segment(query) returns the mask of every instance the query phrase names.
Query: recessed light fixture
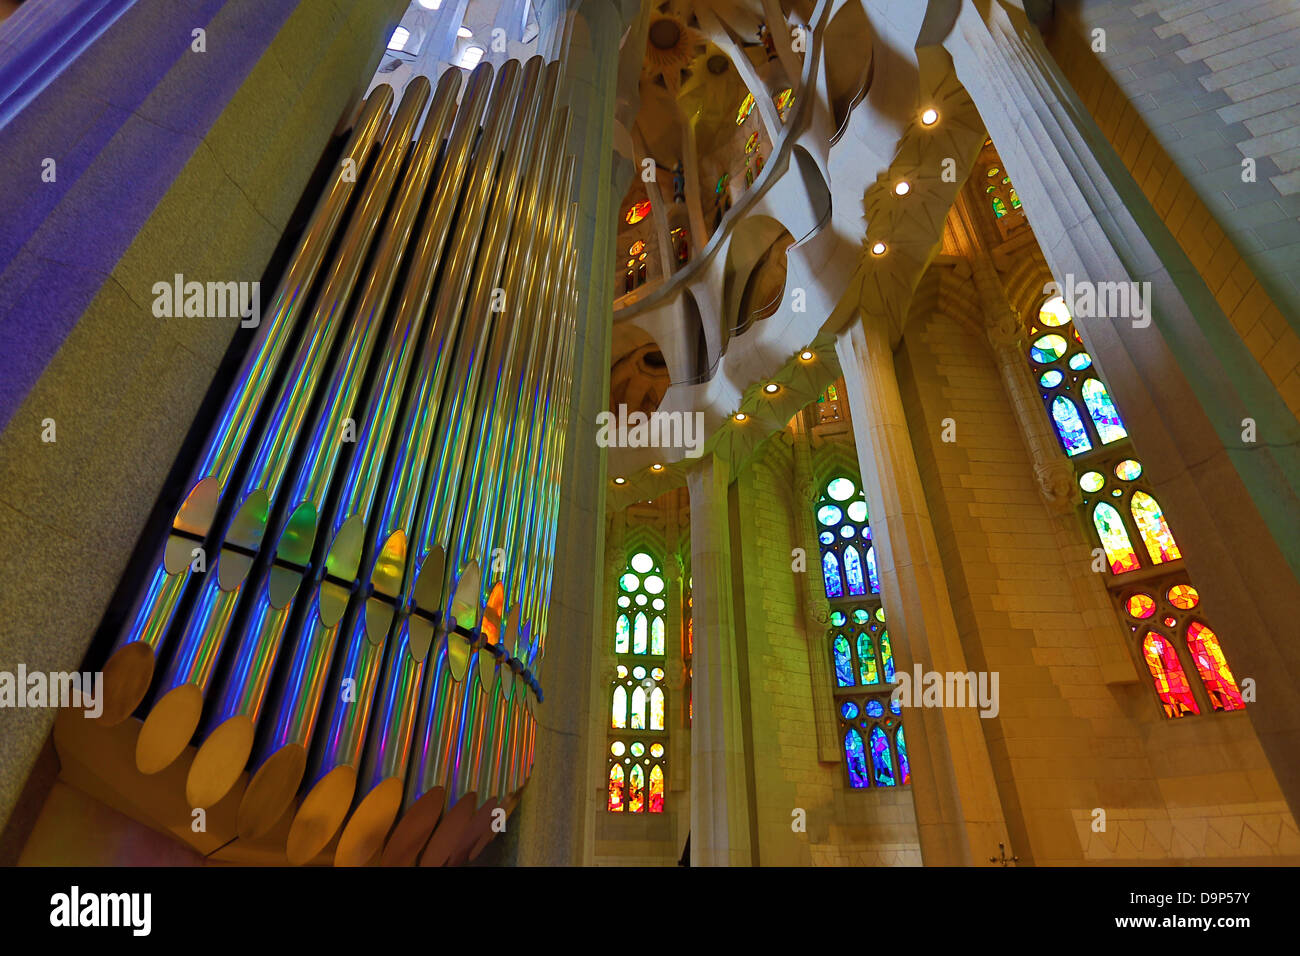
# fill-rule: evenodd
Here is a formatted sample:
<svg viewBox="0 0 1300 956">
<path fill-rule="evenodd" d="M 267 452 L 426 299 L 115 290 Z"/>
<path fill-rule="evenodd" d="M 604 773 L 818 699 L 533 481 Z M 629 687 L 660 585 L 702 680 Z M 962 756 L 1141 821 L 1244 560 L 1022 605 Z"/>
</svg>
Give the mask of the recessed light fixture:
<svg viewBox="0 0 1300 956">
<path fill-rule="evenodd" d="M 775 394 L 780 390 L 780 386 L 775 383 L 769 383 L 764 386 L 763 391 L 768 394 Z"/>
<path fill-rule="evenodd" d="M 901 180 L 894 186 L 894 191 L 897 196 L 905 196 L 910 192 L 911 188 L 910 183 L 905 180 Z"/>
<path fill-rule="evenodd" d="M 885 243 L 878 241 L 871 246 L 871 251 L 874 256 L 882 256 L 886 251 L 887 247 Z"/>
<path fill-rule="evenodd" d="M 924 126 L 931 126 L 938 122 L 939 116 L 938 112 L 932 108 L 926 108 L 921 115 L 921 121 Z"/>
<path fill-rule="evenodd" d="M 651 465 L 651 470 L 655 472 L 659 472 L 663 470 L 664 466 L 660 463 L 655 463 Z"/>
<path fill-rule="evenodd" d="M 803 350 L 798 357 L 805 362 L 809 362 L 813 360 L 815 354 L 810 350 Z"/>
<path fill-rule="evenodd" d="M 626 483 L 626 477 L 618 476 L 613 479 L 614 484 L 618 485 L 622 485 Z"/>
<path fill-rule="evenodd" d="M 441 0 L 418 0 L 420 6 L 425 9 L 432 10 L 438 10 L 441 4 Z"/>
<path fill-rule="evenodd" d="M 742 412 L 737 412 L 734 416 L 735 421 L 740 422 L 744 422 L 748 417 L 746 413 Z"/>
<path fill-rule="evenodd" d="M 474 35 L 467 27 L 461 26 L 457 32 L 457 36 L 461 38 L 470 38 Z"/>
</svg>

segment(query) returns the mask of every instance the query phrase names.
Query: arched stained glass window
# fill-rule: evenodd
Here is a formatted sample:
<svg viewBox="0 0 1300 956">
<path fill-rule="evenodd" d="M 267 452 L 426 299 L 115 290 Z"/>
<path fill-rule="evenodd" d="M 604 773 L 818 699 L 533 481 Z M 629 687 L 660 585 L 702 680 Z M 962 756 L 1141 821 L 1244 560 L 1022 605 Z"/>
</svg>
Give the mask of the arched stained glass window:
<svg viewBox="0 0 1300 956">
<path fill-rule="evenodd" d="M 845 757 L 851 787 L 858 789 L 870 787 L 870 780 L 867 769 L 865 752 L 861 735 L 856 729 L 851 728 L 846 732 L 844 740 Z"/>
<path fill-rule="evenodd" d="M 616 763 L 609 768 L 608 783 L 608 810 L 612 812 L 622 812 L 624 808 L 625 773 L 622 767 Z"/>
<path fill-rule="evenodd" d="M 880 645 L 885 682 L 893 684 L 895 677 L 895 668 L 889 636 L 888 630 L 882 630 L 880 640 Z"/>
<path fill-rule="evenodd" d="M 1130 509 L 1153 565 L 1180 559 L 1181 555 L 1159 505 L 1153 497 L 1141 491 L 1132 494 Z"/>
<path fill-rule="evenodd" d="M 611 718 L 611 729 L 624 729 L 627 725 L 627 707 L 628 703 L 626 689 L 622 686 L 616 686 L 612 695 Z"/>
<path fill-rule="evenodd" d="M 1211 702 L 1214 710 L 1237 710 L 1245 707 L 1244 701 L 1220 647 L 1217 637 L 1211 629 L 1198 621 L 1191 621 L 1187 629 L 1188 647 Z"/>
<path fill-rule="evenodd" d="M 634 813 L 645 812 L 645 772 L 639 763 L 633 765 L 628 776 L 628 806 L 629 812 Z"/>
<path fill-rule="evenodd" d="M 630 729 L 646 729 L 646 721 L 647 701 L 645 689 L 638 685 L 633 691 L 631 699 L 631 712 Z"/>
<path fill-rule="evenodd" d="M 650 770 L 649 781 L 649 808 L 651 813 L 662 813 L 664 808 L 664 775 L 661 767 L 657 764 Z"/>
<path fill-rule="evenodd" d="M 891 754 L 887 736 L 880 726 L 875 726 L 870 733 L 870 742 L 872 762 L 875 774 L 875 782 L 877 786 L 886 787 L 893 787 L 896 783 Z"/>
<path fill-rule="evenodd" d="M 1117 575 L 1138 569 L 1140 565 L 1120 516 L 1114 507 L 1104 501 L 1094 507 L 1093 518 L 1094 524 L 1097 530 L 1112 573 Z"/>
<path fill-rule="evenodd" d="M 838 635 L 834 638 L 833 645 L 836 679 L 839 687 L 851 687 L 854 683 L 849 641 L 842 635 Z"/>
<path fill-rule="evenodd" d="M 647 642 L 648 618 L 644 612 L 638 612 L 635 617 L 634 621 L 633 640 L 633 653 L 639 655 L 643 655 L 647 653 Z"/>
<path fill-rule="evenodd" d="M 896 745 L 900 771 L 900 778 L 901 784 L 905 786 L 910 784 L 910 766 L 905 742 L 903 726 L 900 723 L 896 730 Z"/>
<path fill-rule="evenodd" d="M 1143 642 L 1143 654 L 1165 712 L 1168 717 L 1181 717 L 1189 713 L 1199 715 L 1199 710 L 1176 652 L 1169 640 L 1156 632 L 1148 632 Z"/>
<path fill-rule="evenodd" d="M 856 547 L 850 545 L 845 548 L 844 554 L 845 570 L 845 576 L 847 580 L 849 595 L 860 596 L 866 594 L 866 587 L 863 577 L 862 565 Z"/>
<path fill-rule="evenodd" d="M 1127 433 L 1105 386 L 1097 378 L 1089 378 L 1082 383 L 1081 390 L 1085 403 L 1102 443 L 1108 444 L 1126 437 Z"/>
<path fill-rule="evenodd" d="M 650 693 L 650 730 L 665 730 L 665 701 L 663 689 L 656 686 Z"/>
<path fill-rule="evenodd" d="M 880 594 L 880 586 L 879 577 L 874 549 L 874 545 L 867 547 L 866 558 L 870 591 L 873 594 Z"/>
<path fill-rule="evenodd" d="M 857 648 L 859 664 L 859 683 L 865 686 L 879 683 L 879 677 L 871 634 L 865 630 L 859 633 L 857 641 Z"/>
<path fill-rule="evenodd" d="M 615 648 L 615 653 L 624 654 L 629 652 L 630 648 L 630 628 L 627 614 L 619 614 L 616 623 Z"/>
<path fill-rule="evenodd" d="M 828 550 L 822 556 L 823 581 L 827 598 L 837 598 L 843 596 L 843 587 L 837 554 Z"/>
<path fill-rule="evenodd" d="M 664 618 L 661 616 L 655 616 L 651 622 L 651 632 L 650 655 L 663 656 L 665 652 L 665 631 Z"/>
<path fill-rule="evenodd" d="M 1067 454 L 1073 456 L 1090 450 L 1092 446 L 1075 403 L 1063 395 L 1058 395 L 1052 402 L 1051 413 L 1058 435 Z"/>
</svg>

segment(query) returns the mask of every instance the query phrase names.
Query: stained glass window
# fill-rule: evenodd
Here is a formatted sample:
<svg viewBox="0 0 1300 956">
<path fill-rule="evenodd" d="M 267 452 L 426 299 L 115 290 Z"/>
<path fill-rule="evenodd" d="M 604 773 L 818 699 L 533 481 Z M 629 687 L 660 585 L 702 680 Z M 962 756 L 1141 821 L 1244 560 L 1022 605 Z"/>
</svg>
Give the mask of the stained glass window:
<svg viewBox="0 0 1300 956">
<path fill-rule="evenodd" d="M 905 741 L 903 728 L 901 724 L 896 728 L 896 745 L 900 771 L 900 776 L 901 784 L 905 786 L 910 784 L 910 766 Z"/>
<path fill-rule="evenodd" d="M 866 591 L 860 559 L 856 548 L 851 545 L 844 550 L 845 570 L 845 575 L 847 579 L 849 594 L 857 596 L 864 595 Z"/>
<path fill-rule="evenodd" d="M 845 757 L 850 780 L 850 785 L 854 788 L 866 788 L 871 784 L 867 769 L 865 753 L 861 736 L 857 730 L 850 728 L 845 735 Z"/>
<path fill-rule="evenodd" d="M 1026 358 L 1036 378 L 1046 408 L 1067 454 L 1076 458 L 1076 475 L 1084 507 L 1110 570 L 1107 580 L 1122 619 L 1134 636 L 1135 648 L 1151 675 L 1158 700 L 1169 718 L 1202 713 L 1188 676 L 1190 663 L 1200 678 L 1211 710 L 1234 710 L 1244 705 L 1216 635 L 1204 622 L 1191 616 L 1200 599 L 1181 565 L 1182 554 L 1164 512 L 1146 480 L 1144 466 L 1135 453 L 1122 418 L 1104 381 L 1099 377 L 1062 296 L 1047 298 L 1030 327 Z M 1146 575 L 1138 588 L 1126 586 L 1128 573 L 1159 568 L 1163 576 Z"/>
<path fill-rule="evenodd" d="M 651 201 L 647 199 L 636 202 L 632 205 L 625 216 L 626 223 L 630 225 L 634 225 L 644 220 L 649 214 L 651 210 Z"/>
<path fill-rule="evenodd" d="M 625 567 L 615 582 L 614 652 L 617 660 L 610 690 L 610 753 L 606 771 L 609 790 L 608 809 L 613 812 L 663 812 L 665 771 L 664 757 L 667 726 L 666 659 L 666 617 L 670 593 L 660 559 L 648 550 L 630 550 Z M 683 633 L 684 657 L 689 682 L 690 631 Z M 645 738 L 629 742 L 622 735 L 631 730 L 647 734 Z M 690 613 L 688 607 L 683 614 L 689 627 Z"/>
<path fill-rule="evenodd" d="M 888 740 L 885 733 L 880 727 L 876 726 L 872 729 L 870 734 L 872 763 L 875 771 L 875 781 L 877 786 L 892 787 L 896 784 Z"/>
<path fill-rule="evenodd" d="M 781 121 L 785 122 L 790 108 L 793 104 L 795 95 L 792 89 L 788 88 L 778 94 L 774 99 Z"/>
<path fill-rule="evenodd" d="M 742 101 L 738 109 L 736 119 L 736 125 L 742 125 L 752 112 L 755 106 L 755 100 L 752 94 L 747 94 Z"/>
<path fill-rule="evenodd" d="M 833 645 L 837 684 L 842 687 L 851 687 L 854 683 L 850 648 L 848 640 L 842 635 L 838 635 L 834 638 Z"/>
<path fill-rule="evenodd" d="M 863 685 L 877 684 L 879 680 L 871 633 L 865 630 L 859 633 L 857 644 L 857 648 L 859 664 L 859 683 Z"/>
<path fill-rule="evenodd" d="M 837 598 L 843 596 L 843 586 L 840 573 L 838 555 L 834 552 L 829 550 L 824 553 L 822 558 L 823 580 L 826 594 L 828 598 Z"/>
</svg>

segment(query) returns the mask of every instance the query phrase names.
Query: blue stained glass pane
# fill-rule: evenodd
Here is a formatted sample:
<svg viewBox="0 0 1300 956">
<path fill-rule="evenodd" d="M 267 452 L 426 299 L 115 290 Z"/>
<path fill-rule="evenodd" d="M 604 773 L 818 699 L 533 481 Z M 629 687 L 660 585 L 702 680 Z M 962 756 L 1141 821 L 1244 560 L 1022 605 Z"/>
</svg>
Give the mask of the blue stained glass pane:
<svg viewBox="0 0 1300 956">
<path fill-rule="evenodd" d="M 845 735 L 844 743 L 846 762 L 852 787 L 857 789 L 866 788 L 870 786 L 863 743 L 861 737 L 856 730 L 850 729 Z"/>
<path fill-rule="evenodd" d="M 860 624 L 865 623 L 869 620 L 870 616 L 864 608 L 855 608 L 852 614 L 854 622 Z"/>
<path fill-rule="evenodd" d="M 1046 388 L 1053 388 L 1061 383 L 1064 377 L 1062 372 L 1056 369 L 1052 369 L 1042 374 L 1039 379 L 1040 385 Z"/>
<path fill-rule="evenodd" d="M 1067 454 L 1071 456 L 1087 451 L 1092 447 L 1076 407 L 1072 401 L 1064 396 L 1056 396 L 1051 407 L 1051 414 Z"/>
<path fill-rule="evenodd" d="M 887 629 L 881 633 L 880 644 L 882 662 L 882 666 L 886 683 L 893 683 L 895 676 L 895 668 L 892 653 L 892 649 Z"/>
<path fill-rule="evenodd" d="M 841 635 L 837 635 L 833 643 L 834 657 L 837 685 L 841 687 L 849 687 L 854 685 L 850 648 L 847 639 Z"/>
<path fill-rule="evenodd" d="M 822 559 L 824 583 L 827 598 L 835 598 L 843 596 L 843 586 L 840 574 L 838 560 L 834 552 L 826 552 Z"/>
<path fill-rule="evenodd" d="M 855 719 L 859 713 L 857 705 L 851 701 L 846 701 L 841 706 L 841 713 L 844 719 L 849 720 Z"/>
<path fill-rule="evenodd" d="M 901 703 L 898 700 L 891 697 L 890 707 L 893 714 L 900 715 L 902 711 Z"/>
<path fill-rule="evenodd" d="M 870 742 L 876 785 L 884 787 L 893 787 L 896 782 L 887 736 L 879 726 L 871 728 L 870 737 Z"/>
<path fill-rule="evenodd" d="M 861 561 L 856 547 L 849 545 L 844 552 L 844 567 L 850 595 L 862 595 L 866 594 L 862 571 Z"/>
<path fill-rule="evenodd" d="M 833 625 L 838 627 L 843 625 L 847 619 L 843 612 L 837 610 L 831 612 L 830 620 Z"/>
<path fill-rule="evenodd" d="M 910 768 L 904 736 L 903 726 L 900 724 L 896 731 L 896 744 L 899 764 L 901 785 L 906 785 L 910 784 Z"/>
<path fill-rule="evenodd" d="M 819 541 L 824 545 L 829 545 L 833 543 L 835 539 L 834 534 L 828 531 L 822 531 L 819 536 Z"/>
<path fill-rule="evenodd" d="M 1081 371 L 1090 367 L 1092 363 L 1090 355 L 1085 352 L 1080 352 L 1070 357 L 1067 363 L 1072 370 Z"/>
<path fill-rule="evenodd" d="M 1091 378 L 1083 383 L 1081 390 L 1085 403 L 1097 429 L 1100 439 L 1105 444 L 1127 437 L 1127 433 L 1104 384 L 1097 379 Z"/>
<path fill-rule="evenodd" d="M 871 699 L 865 703 L 866 714 L 870 717 L 875 718 L 881 717 L 884 712 L 883 706 L 879 700 Z"/>
<path fill-rule="evenodd" d="M 876 559 L 874 552 L 874 546 L 870 546 L 867 550 L 866 557 L 867 569 L 871 593 L 875 594 L 880 593 L 880 585 Z"/>
</svg>

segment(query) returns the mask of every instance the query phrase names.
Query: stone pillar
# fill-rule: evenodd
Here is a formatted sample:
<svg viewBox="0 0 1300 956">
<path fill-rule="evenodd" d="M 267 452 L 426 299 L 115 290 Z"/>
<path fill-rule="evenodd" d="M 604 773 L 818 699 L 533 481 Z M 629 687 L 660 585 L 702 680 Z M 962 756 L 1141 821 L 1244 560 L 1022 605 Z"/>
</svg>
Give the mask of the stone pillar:
<svg viewBox="0 0 1300 956">
<path fill-rule="evenodd" d="M 332 134 L 349 122 L 406 0 L 195 0 L 136 0 L 78 53 L 55 57 L 38 93 L 0 129 L 0 179 L 9 184 L 0 249 L 0 426 L 0 633 L 0 670 L 77 671 L 238 326 L 239 319 L 158 318 L 152 313 L 153 284 L 178 274 L 199 281 L 257 281 L 263 276 Z M 4 822 L 53 721 L 53 710 L 0 711 L 0 825 Z M 4 24 L 6 42 L 29 16 L 26 8 Z M 55 420 L 56 441 L 41 441 L 46 419 Z M 44 13 L 45 4 L 31 3 L 31 17 Z M 203 30 L 200 53 L 193 31 Z"/>
<path fill-rule="evenodd" d="M 1215 624 L 1236 677 L 1259 682 L 1258 700 L 1246 708 L 1293 813 L 1300 810 L 1300 645 L 1295 640 L 1294 609 L 1300 602 L 1300 426 L 1233 328 L 1207 286 L 1073 91 L 1021 10 L 1005 3 L 962 4 L 944 45 L 998 148 L 1057 283 L 1150 282 L 1147 317 L 1091 317 L 1075 307 L 1075 323 L 1115 398 L 1151 482 L 1177 533 L 1189 572 L 1202 589 L 1204 612 Z M 1255 441 L 1244 440 L 1250 422 L 1258 430 Z"/>
<path fill-rule="evenodd" d="M 708 454 L 686 474 L 691 506 L 691 538 L 694 614 L 694 715 L 691 738 L 691 862 L 692 866 L 750 865 L 752 858 L 749 821 L 753 808 L 749 806 L 746 779 L 746 759 L 741 715 L 732 580 L 731 534 L 728 505 L 729 471 L 727 461 Z"/>
<path fill-rule="evenodd" d="M 588 766 L 593 650 L 605 636 L 600 609 L 604 587 L 606 455 L 597 445 L 595 415 L 608 406 L 612 310 L 615 216 L 631 169 L 614 170 L 614 121 L 621 39 L 640 6 L 628 0 L 540 0 L 538 52 L 565 65 L 560 100 L 570 107 L 572 122 L 569 150 L 576 158 L 574 198 L 580 205 L 576 226 L 580 304 L 570 424 L 566 444 L 548 630 L 550 634 L 541 679 L 546 701 L 536 709 L 538 719 L 533 776 L 499 851 L 501 861 L 518 865 L 580 865 L 591 851 L 593 819 L 588 800 L 596 773 Z"/>
<path fill-rule="evenodd" d="M 793 419 L 793 462 L 795 499 L 793 503 L 798 546 L 807 552 L 807 566 L 802 578 L 803 618 L 809 663 L 818 759 L 823 762 L 838 763 L 843 759 L 839 738 L 839 728 L 833 695 L 830 656 L 827 642 L 830 610 L 820 571 L 820 549 L 813 511 L 820 492 L 813 469 L 810 436 L 804 413 Z"/>
<path fill-rule="evenodd" d="M 898 673 L 911 674 L 914 663 L 923 671 L 966 672 L 967 668 L 902 403 L 884 318 L 867 315 L 855 320 L 837 337 L 836 349 L 845 380 L 861 474 L 870 514 L 884 604 Z M 985 865 L 1000 843 L 1007 843 L 1006 828 L 978 710 L 970 707 L 912 707 L 903 713 L 911 762 L 912 788 L 922 857 L 925 865 Z"/>
</svg>

